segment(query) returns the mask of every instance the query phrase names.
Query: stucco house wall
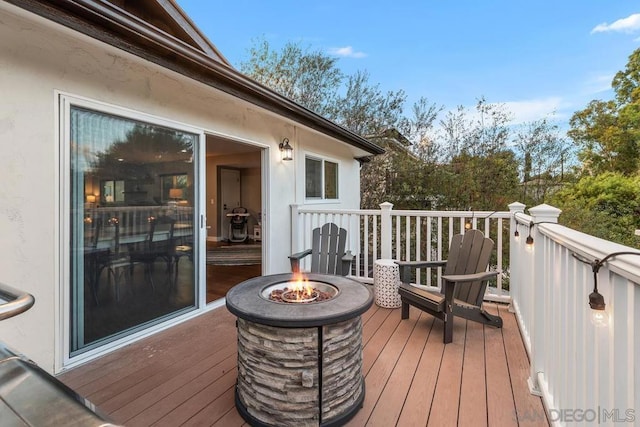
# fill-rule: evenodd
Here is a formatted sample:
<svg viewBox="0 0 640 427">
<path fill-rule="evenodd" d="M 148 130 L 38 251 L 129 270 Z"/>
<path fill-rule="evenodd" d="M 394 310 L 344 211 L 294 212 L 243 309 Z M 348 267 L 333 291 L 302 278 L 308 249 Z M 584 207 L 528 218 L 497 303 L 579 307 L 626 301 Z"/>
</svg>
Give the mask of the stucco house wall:
<svg viewBox="0 0 640 427">
<path fill-rule="evenodd" d="M 0 235 L 2 239 L 0 262 L 0 281 L 34 294 L 36 305 L 26 313 L 0 323 L 0 339 L 28 356 L 45 369 L 52 372 L 61 370 L 66 327 L 62 315 L 68 278 L 68 236 L 63 236 L 61 224 L 68 218 L 65 203 L 65 165 L 61 164 L 63 148 L 60 136 L 59 94 L 68 94 L 158 117 L 266 149 L 268 162 L 263 169 L 264 206 L 263 241 L 267 251 L 263 269 L 265 274 L 289 271 L 288 255 L 291 251 L 290 223 L 290 204 L 304 204 L 304 155 L 308 152 L 336 159 L 340 166 L 339 200 L 325 205 L 329 207 L 359 208 L 359 164 L 353 157 L 363 155 L 362 151 L 242 100 L 6 3 L 0 1 L 0 140 L 3 152 L 0 158 Z M 281 162 L 278 144 L 285 136 L 290 139 L 294 149 L 294 162 Z"/>
</svg>

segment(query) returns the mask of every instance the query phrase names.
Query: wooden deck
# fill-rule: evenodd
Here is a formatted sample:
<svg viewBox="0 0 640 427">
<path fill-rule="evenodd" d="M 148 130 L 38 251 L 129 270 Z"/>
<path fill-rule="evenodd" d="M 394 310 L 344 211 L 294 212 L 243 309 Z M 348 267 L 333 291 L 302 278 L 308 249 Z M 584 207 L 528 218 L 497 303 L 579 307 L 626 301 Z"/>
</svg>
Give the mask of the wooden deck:
<svg viewBox="0 0 640 427">
<path fill-rule="evenodd" d="M 374 306 L 363 315 L 364 370 L 366 385 L 365 404 L 347 426 L 487 426 L 548 425 L 540 398 L 530 395 L 526 384 L 529 364 L 514 315 L 506 311 L 506 306 L 488 304 L 489 311 L 500 314 L 505 322 L 501 330 L 456 318 L 453 344 L 442 344 L 442 322 L 412 308 L 410 319 L 401 322 L 399 309 L 391 310 Z M 116 422 L 128 426 L 149 426 L 210 425 L 224 427 L 246 425 L 234 407 L 234 386 L 237 374 L 235 317 L 223 307 L 210 312 L 61 375 L 61 380 L 94 403 Z"/>
</svg>

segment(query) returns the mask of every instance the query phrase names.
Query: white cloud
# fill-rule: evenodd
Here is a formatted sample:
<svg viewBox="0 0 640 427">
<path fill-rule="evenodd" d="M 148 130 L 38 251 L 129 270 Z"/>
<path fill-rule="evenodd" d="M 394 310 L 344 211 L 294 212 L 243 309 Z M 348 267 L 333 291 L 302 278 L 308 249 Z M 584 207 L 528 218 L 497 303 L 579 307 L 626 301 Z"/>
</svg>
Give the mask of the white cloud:
<svg viewBox="0 0 640 427">
<path fill-rule="evenodd" d="M 567 116 L 562 111 L 569 107 L 568 103 L 564 101 L 562 97 L 548 97 L 548 98 L 517 101 L 509 101 L 501 103 L 505 106 L 506 111 L 510 112 L 513 116 L 512 124 L 518 124 L 552 117 L 556 119 L 561 119 Z"/>
<path fill-rule="evenodd" d="M 352 46 L 344 46 L 346 47 L 329 48 L 328 51 L 331 54 L 344 57 L 358 58 L 362 58 L 368 56 L 364 52 L 354 51 Z"/>
<path fill-rule="evenodd" d="M 571 109 L 573 105 L 562 97 L 549 97 L 547 98 L 534 99 L 515 101 L 492 102 L 488 104 L 496 106 L 509 115 L 510 120 L 508 125 L 512 126 L 543 119 L 548 119 L 555 122 L 568 120 L 572 113 Z M 476 108 L 476 104 L 463 107 L 466 113 L 466 120 L 478 121 L 482 118 Z M 445 117 L 450 112 L 455 114 L 457 110 L 452 110 L 444 111 L 441 117 Z"/>
<path fill-rule="evenodd" d="M 614 74 L 603 74 L 599 75 L 596 75 L 588 79 L 585 83 L 585 91 L 587 95 L 593 95 L 597 94 L 611 90 L 611 83 L 614 77 Z"/>
<path fill-rule="evenodd" d="M 625 18 L 622 18 L 610 24 L 606 23 L 606 22 L 598 25 L 592 29 L 591 34 L 603 32 L 617 32 L 632 33 L 636 32 L 640 30 L 640 13 L 636 13 L 629 16 Z"/>
</svg>

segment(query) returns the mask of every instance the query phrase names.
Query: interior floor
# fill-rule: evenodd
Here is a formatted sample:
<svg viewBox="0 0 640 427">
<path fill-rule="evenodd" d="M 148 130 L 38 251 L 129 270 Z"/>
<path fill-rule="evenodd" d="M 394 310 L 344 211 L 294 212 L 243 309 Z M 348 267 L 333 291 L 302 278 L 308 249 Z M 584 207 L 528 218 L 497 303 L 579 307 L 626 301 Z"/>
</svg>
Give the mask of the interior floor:
<svg viewBox="0 0 640 427">
<path fill-rule="evenodd" d="M 225 296 L 230 289 L 237 284 L 254 277 L 262 275 L 262 263 L 257 264 L 245 265 L 215 265 L 207 264 L 206 268 L 207 272 L 207 283 L 206 302 L 209 303 Z M 228 242 L 219 242 L 207 241 L 207 250 L 231 244 Z M 233 246 L 254 245 L 257 243 L 248 239 L 246 243 L 234 243 Z"/>
</svg>

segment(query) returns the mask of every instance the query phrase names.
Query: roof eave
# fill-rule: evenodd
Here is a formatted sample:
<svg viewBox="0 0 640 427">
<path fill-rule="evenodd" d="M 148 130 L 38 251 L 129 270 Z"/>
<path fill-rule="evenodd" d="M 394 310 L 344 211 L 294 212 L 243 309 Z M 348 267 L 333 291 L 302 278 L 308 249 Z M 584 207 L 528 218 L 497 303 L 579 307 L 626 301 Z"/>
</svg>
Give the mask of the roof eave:
<svg viewBox="0 0 640 427">
<path fill-rule="evenodd" d="M 115 5 L 101 0 L 4 0 L 10 3 L 99 40 L 189 77 L 258 106 L 288 118 L 371 154 L 383 154 L 384 149 L 354 133 L 332 122 L 245 76 L 236 70 L 218 61 L 180 40 L 169 35 L 144 21 L 125 13 Z"/>
</svg>

